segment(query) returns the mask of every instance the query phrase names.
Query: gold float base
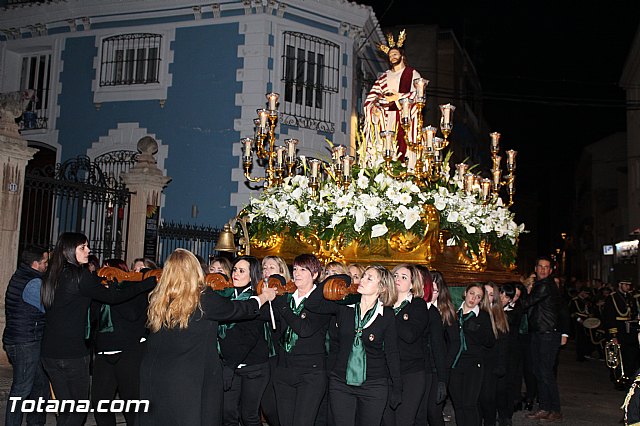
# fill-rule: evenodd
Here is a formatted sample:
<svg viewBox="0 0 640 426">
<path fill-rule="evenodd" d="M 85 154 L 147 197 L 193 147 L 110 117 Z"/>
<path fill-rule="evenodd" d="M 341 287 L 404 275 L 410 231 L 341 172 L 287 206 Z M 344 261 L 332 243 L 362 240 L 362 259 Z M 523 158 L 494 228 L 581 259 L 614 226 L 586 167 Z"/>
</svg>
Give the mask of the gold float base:
<svg viewBox="0 0 640 426">
<path fill-rule="evenodd" d="M 450 285 L 462 285 L 477 281 L 492 281 L 499 283 L 519 280 L 519 276 L 515 271 L 515 264 L 505 267 L 497 256 L 492 253 L 489 246 L 483 243 L 480 247 L 480 255 L 473 254 L 465 244 L 450 246 L 445 244 L 448 238 L 446 231 L 428 232 L 426 237 L 421 238 L 410 233 L 392 235 L 385 238 L 376 238 L 368 245 L 353 241 L 346 245 L 341 240 L 322 241 L 315 236 L 307 237 L 296 235 L 274 235 L 265 241 L 251 240 L 250 254 L 260 258 L 267 256 L 280 256 L 290 265 L 298 254 L 313 253 L 324 263 L 336 260 L 347 264 L 358 263 L 365 265 L 376 263 L 391 268 L 401 263 L 422 264 L 433 270 L 441 271 Z"/>
</svg>

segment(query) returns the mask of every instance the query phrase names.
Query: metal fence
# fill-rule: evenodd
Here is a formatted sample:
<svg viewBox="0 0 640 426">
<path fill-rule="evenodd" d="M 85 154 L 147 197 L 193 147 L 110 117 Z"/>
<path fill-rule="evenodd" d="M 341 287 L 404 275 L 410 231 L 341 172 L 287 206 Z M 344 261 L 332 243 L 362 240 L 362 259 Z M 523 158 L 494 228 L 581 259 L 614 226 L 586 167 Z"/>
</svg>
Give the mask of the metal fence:
<svg viewBox="0 0 640 426">
<path fill-rule="evenodd" d="M 186 249 L 208 261 L 208 259 L 216 254 L 215 248 L 221 229 L 208 226 L 187 224 L 168 222 L 170 223 L 162 223 L 159 228 L 159 248 L 158 259 L 161 265 L 175 249 L 180 248 Z"/>
<path fill-rule="evenodd" d="M 106 176 L 99 167 L 87 157 L 78 157 L 52 167 L 28 170 L 26 174 L 21 223 L 20 248 L 30 245 L 52 247 L 61 233 L 70 231 L 84 233 L 88 238 L 92 253 L 103 260 L 109 258 L 126 258 L 130 195 L 124 184 Z"/>
</svg>

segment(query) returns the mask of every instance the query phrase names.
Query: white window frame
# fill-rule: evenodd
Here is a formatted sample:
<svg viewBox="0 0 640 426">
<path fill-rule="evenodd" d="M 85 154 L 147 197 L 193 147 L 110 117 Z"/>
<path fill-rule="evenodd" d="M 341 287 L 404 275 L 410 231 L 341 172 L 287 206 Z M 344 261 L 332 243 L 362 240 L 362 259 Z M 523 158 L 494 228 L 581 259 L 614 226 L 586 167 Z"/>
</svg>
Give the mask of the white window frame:
<svg viewBox="0 0 640 426">
<path fill-rule="evenodd" d="M 298 28 L 287 26 L 278 26 L 275 33 L 277 40 L 274 46 L 274 59 L 277 63 L 275 68 L 278 78 L 273 82 L 280 85 L 282 116 L 281 124 L 296 126 L 302 128 L 330 133 L 339 132 L 338 124 L 342 86 L 342 56 L 346 47 L 341 43 L 333 39 L 327 34 L 309 34 L 309 28 Z M 285 33 L 298 33 L 323 40 L 337 48 L 337 57 L 334 65 L 336 72 L 335 91 L 322 90 L 322 92 L 328 94 L 324 100 L 321 108 L 315 108 L 315 95 L 317 95 L 317 89 L 313 89 L 314 101 L 311 106 L 307 106 L 307 87 L 303 87 L 302 105 L 296 103 L 296 89 L 294 84 L 292 102 L 286 102 L 286 72 L 285 57 L 288 45 L 285 41 Z M 325 109 L 329 109 L 329 114 L 325 115 L 325 119 L 317 119 L 318 114 L 322 115 Z M 307 67 L 305 66 L 303 79 L 306 81 L 309 76 Z M 326 70 L 323 77 L 325 81 L 329 78 L 329 74 Z M 296 108 L 301 109 L 302 114 L 296 113 Z M 327 57 L 325 58 L 325 69 L 328 65 Z M 307 56 L 303 62 L 307 62 Z M 318 75 L 314 73 L 314 79 Z M 300 46 L 293 46 L 297 49 Z"/>
<path fill-rule="evenodd" d="M 175 38 L 175 29 L 159 29 L 155 28 L 151 31 L 147 28 L 127 28 L 127 31 L 115 33 L 105 33 L 96 36 L 96 42 L 97 54 L 94 60 L 95 77 L 92 85 L 94 93 L 94 103 L 140 100 L 163 100 L 167 98 L 167 91 L 172 82 L 172 77 L 169 71 L 169 66 L 173 61 L 173 52 L 170 47 Z M 113 37 L 130 34 L 147 34 L 156 34 L 161 37 L 158 53 L 160 58 L 158 66 L 158 82 L 129 84 L 101 85 L 103 67 L 102 58 L 106 40 Z M 130 69 L 135 73 L 135 66 Z"/>
</svg>

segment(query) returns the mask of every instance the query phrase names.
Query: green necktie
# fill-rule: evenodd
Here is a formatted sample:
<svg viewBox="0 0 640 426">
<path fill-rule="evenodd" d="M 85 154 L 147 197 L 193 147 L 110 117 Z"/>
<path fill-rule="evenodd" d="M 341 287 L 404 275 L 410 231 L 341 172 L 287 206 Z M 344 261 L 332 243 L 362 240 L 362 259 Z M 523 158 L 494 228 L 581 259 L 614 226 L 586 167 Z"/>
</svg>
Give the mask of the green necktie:
<svg viewBox="0 0 640 426">
<path fill-rule="evenodd" d="M 452 368 L 455 368 L 459 359 L 463 352 L 467 350 L 467 346 L 464 331 L 464 324 L 472 315 L 476 315 L 472 312 L 470 312 L 463 316 L 463 312 L 461 308 L 458 312 L 459 331 L 460 337 L 460 347 L 458 352 L 452 365 Z"/>
<path fill-rule="evenodd" d="M 405 299 L 398 307 L 394 308 L 394 314 L 397 315 L 405 306 L 409 304 L 409 300 L 407 300 Z"/>
<path fill-rule="evenodd" d="M 226 323 L 218 325 L 218 337 L 223 340 L 226 336 L 227 331 L 234 327 L 236 323 Z M 243 291 L 243 292 L 236 296 L 231 297 L 231 300 L 248 300 L 252 295 L 252 290 Z"/>
<path fill-rule="evenodd" d="M 366 352 L 362 340 L 362 333 L 364 327 L 375 314 L 377 307 L 377 303 L 368 311 L 362 319 L 360 314 L 361 310 L 360 303 L 355 305 L 355 333 L 353 342 L 347 365 L 346 374 L 346 384 L 354 386 L 360 386 L 366 381 Z"/>
<path fill-rule="evenodd" d="M 282 345 L 286 352 L 289 353 L 292 351 L 296 344 L 298 339 L 298 334 L 294 331 L 289 326 L 283 336 L 282 341 Z M 297 307 L 295 305 L 295 301 L 292 294 L 288 295 L 289 302 L 289 306 L 291 310 L 296 316 L 300 316 L 301 313 L 304 307 L 304 303 L 306 299 L 306 297 L 302 299 Z"/>
</svg>

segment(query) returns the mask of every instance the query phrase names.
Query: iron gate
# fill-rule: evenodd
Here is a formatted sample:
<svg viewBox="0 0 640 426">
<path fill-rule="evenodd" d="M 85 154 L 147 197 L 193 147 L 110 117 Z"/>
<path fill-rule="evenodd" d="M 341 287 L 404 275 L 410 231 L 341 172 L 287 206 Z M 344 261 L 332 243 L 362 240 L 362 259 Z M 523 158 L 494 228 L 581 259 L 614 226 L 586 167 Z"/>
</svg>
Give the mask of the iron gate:
<svg viewBox="0 0 640 426">
<path fill-rule="evenodd" d="M 37 245 L 52 248 L 61 232 L 80 232 L 87 235 L 92 253 L 102 261 L 109 258 L 126 259 L 130 195 L 122 181 L 106 175 L 97 164 L 92 162 L 88 157 L 81 156 L 44 169 L 26 169 L 20 238 L 20 246 Z"/>
<path fill-rule="evenodd" d="M 159 228 L 159 248 L 158 259 L 161 265 L 176 248 L 184 248 L 201 257 L 206 260 L 217 254 L 215 248 L 220 231 L 219 228 L 208 226 L 177 223 L 162 223 Z"/>
</svg>

